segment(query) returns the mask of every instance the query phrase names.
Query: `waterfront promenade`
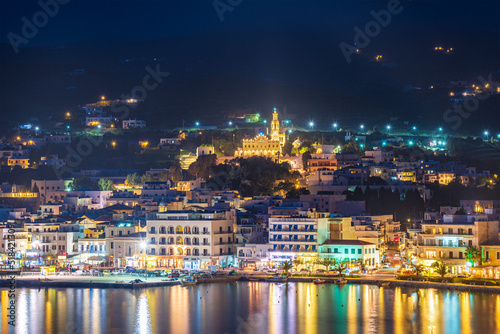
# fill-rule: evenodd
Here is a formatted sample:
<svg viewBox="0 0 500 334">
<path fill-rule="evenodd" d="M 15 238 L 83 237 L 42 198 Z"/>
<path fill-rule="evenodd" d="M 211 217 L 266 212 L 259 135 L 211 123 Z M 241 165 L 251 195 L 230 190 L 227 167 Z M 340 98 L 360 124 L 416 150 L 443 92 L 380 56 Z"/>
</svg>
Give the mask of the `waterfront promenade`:
<svg viewBox="0 0 500 334">
<path fill-rule="evenodd" d="M 16 276 L 16 286 L 30 288 L 121 288 L 132 289 L 165 286 L 179 285 L 181 281 L 165 281 L 163 277 L 149 277 L 146 279 L 140 276 L 124 275 L 116 276 L 103 276 L 99 277 L 89 276 L 64 275 L 44 276 L 38 275 L 36 276 Z M 445 283 L 421 281 L 413 281 L 399 280 L 394 277 L 360 277 L 352 278 L 346 277 L 347 284 L 370 285 L 384 286 L 386 288 L 402 287 L 443 289 L 473 292 L 484 292 L 500 294 L 500 287 L 493 286 L 462 284 L 464 283 Z M 199 284 L 220 283 L 227 283 L 239 281 L 246 281 L 246 277 L 262 278 L 262 283 L 267 275 L 249 275 L 247 276 L 217 277 L 202 279 L 198 280 Z M 318 277 L 289 277 L 288 282 L 312 282 Z M 321 277 L 325 280 L 325 284 L 333 284 L 339 278 L 335 277 Z M 5 288 L 9 286 L 9 280 L 0 280 L 0 288 Z M 136 278 L 144 281 L 140 283 L 128 283 Z"/>
</svg>

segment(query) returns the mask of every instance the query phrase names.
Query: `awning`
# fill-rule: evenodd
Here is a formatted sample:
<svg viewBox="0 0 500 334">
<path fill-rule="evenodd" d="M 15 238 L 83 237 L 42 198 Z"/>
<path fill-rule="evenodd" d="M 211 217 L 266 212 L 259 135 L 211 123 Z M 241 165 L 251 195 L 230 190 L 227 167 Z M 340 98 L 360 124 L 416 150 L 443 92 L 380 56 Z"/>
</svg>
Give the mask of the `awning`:
<svg viewBox="0 0 500 334">
<path fill-rule="evenodd" d="M 106 258 L 98 256 L 94 256 L 90 257 L 86 260 L 89 261 L 105 261 L 106 259 Z"/>
</svg>

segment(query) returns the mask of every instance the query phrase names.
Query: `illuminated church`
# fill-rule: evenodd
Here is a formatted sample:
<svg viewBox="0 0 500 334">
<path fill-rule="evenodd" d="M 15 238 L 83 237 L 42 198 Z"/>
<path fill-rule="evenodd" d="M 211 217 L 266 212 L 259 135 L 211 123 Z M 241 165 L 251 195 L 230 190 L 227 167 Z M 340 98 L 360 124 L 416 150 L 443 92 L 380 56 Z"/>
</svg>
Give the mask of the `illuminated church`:
<svg viewBox="0 0 500 334">
<path fill-rule="evenodd" d="M 274 108 L 273 117 L 271 124 L 270 138 L 263 134 L 261 134 L 252 139 L 243 139 L 243 147 L 237 149 L 234 156 L 241 157 L 261 156 L 266 157 L 278 157 L 281 153 L 281 149 L 284 145 L 286 140 L 286 134 L 280 132 L 280 124 L 276 108 Z"/>
</svg>

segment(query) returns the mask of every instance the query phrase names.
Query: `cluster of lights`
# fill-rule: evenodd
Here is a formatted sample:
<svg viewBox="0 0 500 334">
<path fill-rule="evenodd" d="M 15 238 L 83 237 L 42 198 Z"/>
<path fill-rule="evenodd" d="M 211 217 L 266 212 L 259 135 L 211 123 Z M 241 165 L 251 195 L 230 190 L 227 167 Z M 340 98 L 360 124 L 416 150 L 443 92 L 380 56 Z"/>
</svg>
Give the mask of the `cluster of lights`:
<svg viewBox="0 0 500 334">
<path fill-rule="evenodd" d="M 376 57 L 376 61 L 380 61 L 382 59 L 382 55 L 377 55 Z"/>
</svg>

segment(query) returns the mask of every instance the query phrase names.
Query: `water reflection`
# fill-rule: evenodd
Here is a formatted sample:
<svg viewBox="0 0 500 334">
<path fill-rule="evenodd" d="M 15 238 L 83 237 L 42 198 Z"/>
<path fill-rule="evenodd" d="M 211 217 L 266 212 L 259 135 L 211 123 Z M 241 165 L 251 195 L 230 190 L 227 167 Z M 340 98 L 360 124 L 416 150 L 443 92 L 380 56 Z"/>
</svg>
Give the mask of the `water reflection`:
<svg viewBox="0 0 500 334">
<path fill-rule="evenodd" d="M 318 286 L 307 283 L 274 284 L 251 282 L 241 283 L 201 285 L 187 288 L 181 286 L 136 290 L 74 289 L 18 289 L 16 299 L 16 333 L 106 333 L 110 332 L 143 334 L 148 333 L 304 333 L 311 334 L 328 332 L 343 333 L 489 333 L 500 332 L 500 295 L 464 293 L 426 289 L 399 288 L 391 289 L 365 285 L 349 285 L 345 286 L 327 285 Z M 0 294 L 0 333 L 14 333 L 14 329 L 8 325 L 7 308 L 9 303 L 8 291 L 2 290 Z"/>
</svg>

